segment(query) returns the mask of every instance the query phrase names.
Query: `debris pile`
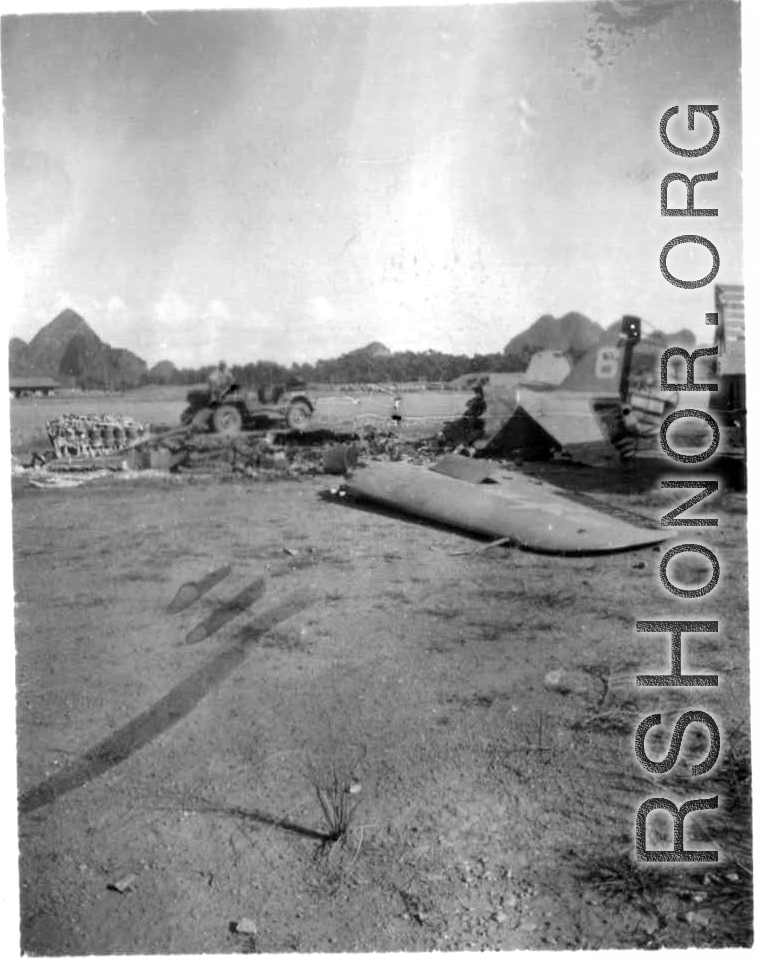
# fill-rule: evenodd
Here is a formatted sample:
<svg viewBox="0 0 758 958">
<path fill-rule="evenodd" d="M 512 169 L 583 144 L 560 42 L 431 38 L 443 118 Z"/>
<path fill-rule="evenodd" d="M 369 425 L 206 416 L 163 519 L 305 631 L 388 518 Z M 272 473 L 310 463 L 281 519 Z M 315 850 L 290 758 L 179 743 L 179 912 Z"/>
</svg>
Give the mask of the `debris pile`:
<svg viewBox="0 0 758 958">
<path fill-rule="evenodd" d="M 228 452 L 219 456 L 219 452 L 207 454 L 206 462 L 231 462 L 231 471 L 252 478 L 277 478 L 324 474 L 342 475 L 350 473 L 362 461 L 409 461 L 419 465 L 432 462 L 436 454 L 436 446 L 432 443 L 422 443 L 400 439 L 394 432 L 378 430 L 371 425 L 351 434 L 339 435 L 325 430 L 317 434 L 282 434 L 270 433 L 263 437 L 236 437 Z M 190 469 L 195 461 L 194 455 L 190 460 Z"/>
<path fill-rule="evenodd" d="M 473 395 L 466 405 L 463 415 L 458 419 L 445 423 L 438 437 L 438 452 L 469 447 L 477 448 L 477 444 L 484 439 L 485 428 L 483 418 L 487 405 L 484 395 L 483 382 L 481 381 L 473 387 Z"/>
<path fill-rule="evenodd" d="M 276 442 L 275 436 L 268 434 L 262 438 L 237 438 L 232 444 L 226 461 L 230 463 L 232 473 L 244 475 L 249 478 L 279 478 L 313 474 L 318 472 L 318 453 L 305 447 L 302 451 L 293 446 L 286 448 Z"/>
<path fill-rule="evenodd" d="M 331 430 L 247 432 L 232 435 L 204 432 L 189 425 L 172 428 L 145 425 L 127 417 L 81 415 L 66 415 L 47 424 L 53 450 L 43 453 L 35 452 L 28 463 L 14 463 L 15 472 L 86 472 L 97 468 L 133 472 L 149 470 L 162 472 L 215 474 L 262 480 L 273 480 L 323 474 L 348 475 L 363 462 L 404 462 L 416 465 L 430 465 L 442 452 L 452 449 L 463 451 L 462 443 L 481 433 L 479 416 L 484 406 L 480 388 L 470 402 L 462 419 L 448 424 L 438 435 L 422 440 L 404 438 L 391 428 L 379 428 L 369 425 L 350 433 L 336 433 Z"/>
<path fill-rule="evenodd" d="M 378 461 L 409 461 L 419 465 L 431 463 L 438 455 L 439 443 L 437 439 L 427 440 L 411 440 L 399 438 L 393 431 L 381 431 L 372 426 L 367 426 L 359 432 L 357 439 L 357 446 L 360 458 L 364 460 L 368 459 Z"/>
</svg>

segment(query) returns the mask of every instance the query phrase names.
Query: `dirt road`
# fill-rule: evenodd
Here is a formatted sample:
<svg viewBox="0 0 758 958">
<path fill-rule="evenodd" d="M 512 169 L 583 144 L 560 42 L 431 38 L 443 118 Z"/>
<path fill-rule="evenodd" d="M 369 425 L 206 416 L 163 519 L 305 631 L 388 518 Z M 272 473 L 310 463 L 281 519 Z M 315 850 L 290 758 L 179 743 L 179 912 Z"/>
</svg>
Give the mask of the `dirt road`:
<svg viewBox="0 0 758 958">
<path fill-rule="evenodd" d="M 476 552 L 480 542 L 448 530 L 360 507 L 330 493 L 328 476 L 264 482 L 186 476 L 130 479 L 119 476 L 65 491 L 35 489 L 13 480 L 21 868 L 22 948 L 40 954 L 559 948 L 746 944 L 749 931 L 748 762 L 737 727 L 748 715 L 745 496 L 726 492 L 718 503 L 720 528 L 708 530 L 708 545 L 719 550 L 723 581 L 696 613 L 720 621 L 719 635 L 690 636 L 686 655 L 693 671 L 718 671 L 718 689 L 636 690 L 634 675 L 668 668 L 666 641 L 635 634 L 634 618 L 673 618 L 682 611 L 657 580 L 658 552 L 651 549 L 597 558 L 561 558 L 502 548 Z M 697 837 L 715 836 L 723 852 L 719 866 L 642 870 L 630 863 L 636 808 L 659 788 L 634 760 L 633 733 L 641 717 L 656 711 L 676 716 L 681 706 L 712 709 L 723 729 L 722 757 L 707 784 L 675 779 L 688 796 L 719 792 L 720 811 L 701 814 Z M 351 817 L 346 842 L 324 840 L 328 824 L 313 783 L 335 773 Z M 166 610 L 179 588 L 228 564 L 233 571 L 196 602 L 173 616 Z M 204 641 L 185 642 L 195 626 L 247 589 L 248 607 Z M 659 519 L 666 501 L 659 492 L 628 495 L 595 492 L 604 502 Z M 568 668 L 573 692 L 545 687 L 546 674 Z M 703 569 L 682 567 L 679 574 L 700 582 Z M 254 921 L 254 933 L 233 929 L 244 918 Z M 108 888 L 126 876 L 127 891 Z"/>
</svg>

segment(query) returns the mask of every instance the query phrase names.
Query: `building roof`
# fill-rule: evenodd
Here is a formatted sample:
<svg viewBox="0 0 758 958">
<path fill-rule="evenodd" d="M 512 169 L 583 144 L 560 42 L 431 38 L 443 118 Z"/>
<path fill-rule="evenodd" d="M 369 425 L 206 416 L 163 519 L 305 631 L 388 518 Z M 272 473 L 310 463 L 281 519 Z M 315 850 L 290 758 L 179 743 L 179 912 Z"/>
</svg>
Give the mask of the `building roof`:
<svg viewBox="0 0 758 958">
<path fill-rule="evenodd" d="M 42 376 L 11 376 L 9 379 L 9 388 L 12 390 L 25 390 L 48 389 L 61 388 L 61 384 L 50 377 Z"/>
</svg>

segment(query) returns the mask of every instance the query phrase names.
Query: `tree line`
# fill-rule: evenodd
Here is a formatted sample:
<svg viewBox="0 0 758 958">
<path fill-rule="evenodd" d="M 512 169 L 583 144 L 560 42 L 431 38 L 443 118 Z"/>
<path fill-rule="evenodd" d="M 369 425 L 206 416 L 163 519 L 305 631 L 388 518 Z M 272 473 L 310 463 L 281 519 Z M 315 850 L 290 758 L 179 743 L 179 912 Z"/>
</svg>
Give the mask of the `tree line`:
<svg viewBox="0 0 758 958">
<path fill-rule="evenodd" d="M 464 375 L 482 372 L 517 372 L 525 370 L 535 349 L 526 348 L 514 354 L 499 353 L 467 355 L 445 353 L 433 350 L 421 352 L 406 351 L 385 355 L 373 355 L 359 351 L 312 363 L 294 363 L 289 366 L 270 361 L 260 361 L 230 367 L 238 383 L 243 387 L 295 383 L 331 384 L 350 383 L 424 382 L 447 382 Z M 189 384 L 205 381 L 214 367 L 204 366 L 194 369 L 162 370 L 159 376 L 154 376 L 152 371 L 145 374 L 144 383 Z"/>
</svg>

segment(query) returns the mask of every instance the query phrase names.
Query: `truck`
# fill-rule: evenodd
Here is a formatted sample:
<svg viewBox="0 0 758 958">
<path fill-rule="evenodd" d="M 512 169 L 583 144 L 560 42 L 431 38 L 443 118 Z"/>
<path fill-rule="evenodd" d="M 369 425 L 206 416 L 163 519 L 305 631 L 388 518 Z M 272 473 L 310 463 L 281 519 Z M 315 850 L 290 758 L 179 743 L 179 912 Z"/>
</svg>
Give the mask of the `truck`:
<svg viewBox="0 0 758 958">
<path fill-rule="evenodd" d="M 710 393 L 710 408 L 720 413 L 726 421 L 726 425 L 735 427 L 739 441 L 744 445 L 746 421 L 746 363 L 744 285 L 732 284 L 715 285 L 715 303 L 718 321 L 715 331 L 715 344 L 718 349 L 716 368 L 719 385 L 719 390 Z"/>
</svg>

